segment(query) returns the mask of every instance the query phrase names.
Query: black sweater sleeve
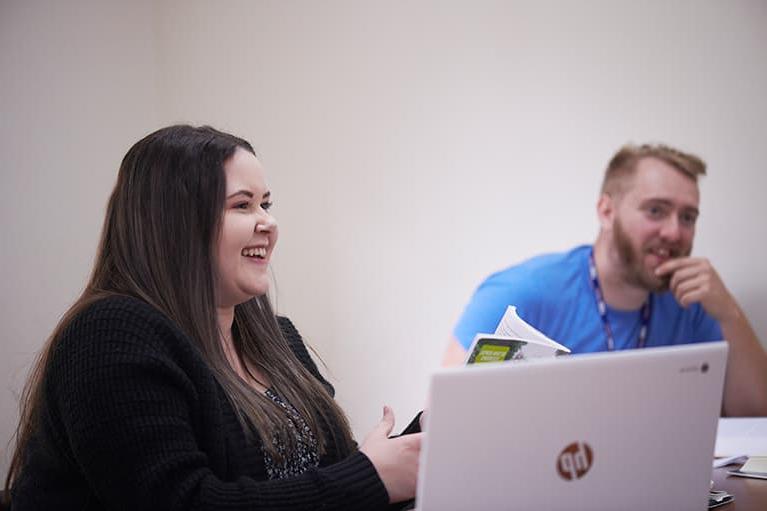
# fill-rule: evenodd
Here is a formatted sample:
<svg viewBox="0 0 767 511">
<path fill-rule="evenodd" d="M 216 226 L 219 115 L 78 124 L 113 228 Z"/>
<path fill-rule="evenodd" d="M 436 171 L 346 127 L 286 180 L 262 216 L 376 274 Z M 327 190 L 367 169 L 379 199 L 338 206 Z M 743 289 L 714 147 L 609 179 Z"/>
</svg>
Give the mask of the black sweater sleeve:
<svg viewBox="0 0 767 511">
<path fill-rule="evenodd" d="M 227 481 L 213 470 L 224 446 L 203 449 L 200 444 L 202 437 L 216 434 L 209 426 L 224 405 L 212 376 L 187 338 L 163 316 L 145 304 L 131 299 L 110 299 L 91 307 L 71 324 L 56 347 L 46 377 L 47 419 L 58 433 L 56 444 L 66 452 L 97 498 L 108 509 L 141 510 L 316 510 L 386 509 L 388 499 L 384 486 L 368 458 L 358 451 L 336 464 L 310 470 L 298 477 L 275 481 L 256 480 L 245 474 Z"/>
</svg>

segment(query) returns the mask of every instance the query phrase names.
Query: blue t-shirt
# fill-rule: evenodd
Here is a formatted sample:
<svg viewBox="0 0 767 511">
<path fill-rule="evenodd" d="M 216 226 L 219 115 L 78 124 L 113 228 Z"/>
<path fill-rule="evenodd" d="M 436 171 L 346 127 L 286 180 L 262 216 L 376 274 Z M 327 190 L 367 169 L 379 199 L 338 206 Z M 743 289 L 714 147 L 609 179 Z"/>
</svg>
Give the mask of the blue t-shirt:
<svg viewBox="0 0 767 511">
<path fill-rule="evenodd" d="M 467 350 L 477 333 L 493 333 L 508 306 L 515 305 L 520 317 L 552 339 L 566 346 L 576 353 L 603 351 L 607 350 L 607 341 L 589 276 L 588 261 L 591 246 L 585 245 L 564 253 L 541 255 L 492 275 L 481 284 L 467 306 L 454 331 L 455 336 Z M 685 309 L 680 306 L 670 292 L 653 294 L 650 324 L 645 346 L 661 346 L 720 340 L 723 338 L 719 324 L 697 303 Z M 622 311 L 608 307 L 607 315 L 613 334 L 616 349 L 636 348 L 641 324 L 640 311 Z"/>
</svg>

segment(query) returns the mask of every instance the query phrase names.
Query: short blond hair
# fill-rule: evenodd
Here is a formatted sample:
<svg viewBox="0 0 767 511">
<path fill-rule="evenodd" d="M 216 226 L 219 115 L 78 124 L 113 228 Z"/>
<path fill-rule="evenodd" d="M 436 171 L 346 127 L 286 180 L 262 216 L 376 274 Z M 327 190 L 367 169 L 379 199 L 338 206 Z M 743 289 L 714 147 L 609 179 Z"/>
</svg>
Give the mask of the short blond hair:
<svg viewBox="0 0 767 511">
<path fill-rule="evenodd" d="M 670 165 L 696 182 L 698 177 L 706 174 L 706 163 L 696 155 L 679 150 L 663 144 L 645 144 L 641 145 L 627 144 L 622 147 L 611 159 L 606 169 L 600 193 L 611 195 L 621 191 L 620 185 L 629 177 L 633 175 L 637 164 L 641 159 L 650 157 L 659 159 Z"/>
</svg>

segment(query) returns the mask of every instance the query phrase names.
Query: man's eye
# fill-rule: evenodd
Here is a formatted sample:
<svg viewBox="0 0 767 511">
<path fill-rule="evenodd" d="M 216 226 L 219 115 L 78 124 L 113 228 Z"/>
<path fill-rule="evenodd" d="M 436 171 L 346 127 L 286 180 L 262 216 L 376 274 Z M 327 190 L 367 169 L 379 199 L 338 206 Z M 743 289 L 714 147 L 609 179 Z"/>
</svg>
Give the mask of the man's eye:
<svg viewBox="0 0 767 511">
<path fill-rule="evenodd" d="M 682 214 L 680 218 L 681 222 L 686 225 L 691 226 L 695 225 L 697 218 L 697 216 L 693 214 L 685 213 L 687 214 Z"/>
<path fill-rule="evenodd" d="M 648 214 L 652 217 L 657 218 L 662 216 L 664 212 L 662 208 L 658 206 L 652 206 L 647 209 Z"/>
<path fill-rule="evenodd" d="M 261 204 L 261 208 L 265 211 L 267 211 L 273 206 L 273 202 L 272 201 L 268 201 Z"/>
</svg>

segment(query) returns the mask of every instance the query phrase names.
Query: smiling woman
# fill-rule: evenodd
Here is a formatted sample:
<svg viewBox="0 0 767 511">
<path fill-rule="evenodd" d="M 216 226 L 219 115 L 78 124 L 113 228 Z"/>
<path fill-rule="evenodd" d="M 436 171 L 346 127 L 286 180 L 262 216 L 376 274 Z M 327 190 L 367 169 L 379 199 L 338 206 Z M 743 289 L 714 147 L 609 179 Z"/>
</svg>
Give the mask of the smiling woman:
<svg viewBox="0 0 767 511">
<path fill-rule="evenodd" d="M 239 147 L 224 167 L 226 179 L 226 195 L 216 262 L 219 304 L 238 304 L 253 296 L 266 294 L 269 285 L 267 269 L 270 257 L 278 237 L 277 224 L 273 216 L 268 211 L 272 204 L 270 200 L 271 194 L 266 184 L 264 170 L 254 154 Z"/>
<path fill-rule="evenodd" d="M 17 445 L 6 483 L 14 511 L 33 509 L 244 509 L 380 509 L 413 496 L 421 434 L 389 439 L 394 415 L 386 408 L 381 422 L 357 450 L 346 417 L 333 399 L 333 387 L 321 376 L 290 320 L 275 316 L 266 295 L 269 285 L 267 269 L 277 238 L 277 223 L 269 211 L 271 203 L 264 172 L 249 142 L 209 127 L 173 126 L 152 133 L 134 145 L 124 157 L 108 207 L 96 263 L 85 290 L 54 330 L 25 389 Z"/>
</svg>

